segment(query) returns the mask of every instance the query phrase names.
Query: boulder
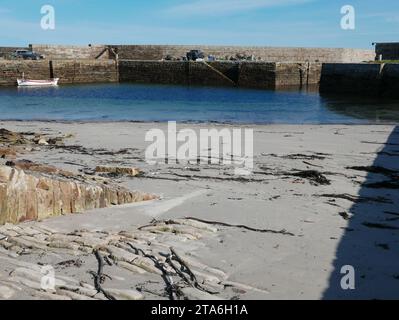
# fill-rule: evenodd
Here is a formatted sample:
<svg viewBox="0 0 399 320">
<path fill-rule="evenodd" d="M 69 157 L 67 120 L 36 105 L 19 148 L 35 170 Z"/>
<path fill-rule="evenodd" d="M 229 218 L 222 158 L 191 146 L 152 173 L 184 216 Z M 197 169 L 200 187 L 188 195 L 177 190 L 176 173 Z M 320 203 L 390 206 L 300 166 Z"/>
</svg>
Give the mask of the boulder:
<svg viewBox="0 0 399 320">
<path fill-rule="evenodd" d="M 37 144 L 42 145 L 48 145 L 49 143 L 45 140 L 47 139 L 42 138 L 38 140 Z"/>
</svg>

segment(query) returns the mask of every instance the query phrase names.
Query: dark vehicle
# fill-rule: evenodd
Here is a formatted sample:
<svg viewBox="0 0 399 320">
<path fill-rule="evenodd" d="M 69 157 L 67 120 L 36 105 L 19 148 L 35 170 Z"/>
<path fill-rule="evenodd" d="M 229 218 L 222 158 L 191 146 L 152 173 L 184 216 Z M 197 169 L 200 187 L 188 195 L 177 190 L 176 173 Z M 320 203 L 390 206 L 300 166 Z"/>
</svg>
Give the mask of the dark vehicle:
<svg viewBox="0 0 399 320">
<path fill-rule="evenodd" d="M 205 57 L 204 53 L 200 50 L 192 50 L 188 52 L 187 52 L 186 56 L 189 61 L 196 61 L 198 59 L 204 59 Z"/>
<path fill-rule="evenodd" d="M 28 60 L 37 60 L 44 59 L 44 56 L 32 51 L 26 50 L 16 50 L 12 55 L 13 58 Z"/>
</svg>

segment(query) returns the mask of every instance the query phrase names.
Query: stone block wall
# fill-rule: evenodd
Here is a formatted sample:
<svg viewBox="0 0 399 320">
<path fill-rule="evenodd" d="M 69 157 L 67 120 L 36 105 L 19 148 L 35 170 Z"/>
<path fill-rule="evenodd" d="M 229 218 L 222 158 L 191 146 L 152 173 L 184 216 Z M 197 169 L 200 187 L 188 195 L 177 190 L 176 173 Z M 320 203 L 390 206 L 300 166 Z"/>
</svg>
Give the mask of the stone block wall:
<svg viewBox="0 0 399 320">
<path fill-rule="evenodd" d="M 219 58 L 234 56 L 237 54 L 244 54 L 248 56 L 252 55 L 266 62 L 343 62 L 347 63 L 354 62 L 372 61 L 375 57 L 373 50 L 351 49 L 327 48 L 306 48 L 262 47 L 215 46 L 206 46 L 202 45 L 192 46 L 152 45 L 111 45 L 112 47 L 117 48 L 120 59 L 133 60 L 160 60 L 169 55 L 176 58 L 185 56 L 187 51 L 194 49 L 201 49 L 207 55 L 213 55 Z"/>
<path fill-rule="evenodd" d="M 78 61 L 70 60 L 54 60 L 53 63 L 54 76 L 60 78 L 60 84 L 67 83 L 89 83 L 112 82 L 118 82 L 118 70 L 116 62 L 112 60 L 76 60 Z"/>
<path fill-rule="evenodd" d="M 120 82 L 148 83 L 167 84 L 187 85 L 187 75 L 188 69 L 186 63 L 167 61 L 169 62 L 143 61 L 139 61 L 119 60 L 119 78 Z"/>
<path fill-rule="evenodd" d="M 239 73 L 239 64 L 232 62 L 211 62 L 207 65 L 203 63 L 191 62 L 186 62 L 189 68 L 188 73 L 188 84 L 196 85 L 209 86 L 234 86 L 234 83 L 238 83 Z M 225 77 L 220 74 L 218 73 L 222 73 Z M 228 79 L 224 78 L 227 77 Z"/>
<path fill-rule="evenodd" d="M 0 85 L 16 86 L 16 79 L 24 73 L 26 78 L 37 79 L 46 79 L 51 77 L 50 68 L 51 62 L 54 76 L 61 78 L 60 84 L 78 83 L 124 82 L 187 85 L 222 86 L 234 86 L 264 89 L 274 89 L 284 87 L 314 85 L 320 83 L 320 91 L 326 93 L 349 93 L 383 96 L 399 97 L 399 64 L 376 64 L 309 63 L 226 62 L 215 62 L 209 63 L 212 68 L 200 62 L 166 61 L 158 61 L 110 60 L 70 60 L 36 61 L 0 60 Z"/>
<path fill-rule="evenodd" d="M 151 45 L 112 45 L 113 48 L 116 48 L 117 54 L 118 52 L 119 59 L 128 60 L 161 60 L 168 54 L 166 49 L 165 51 L 165 46 Z M 172 55 L 181 56 L 180 52 L 172 52 L 171 50 L 170 54 Z"/>
<path fill-rule="evenodd" d="M 272 63 L 256 62 L 257 63 L 249 62 L 244 62 L 240 64 L 238 85 L 241 87 L 255 88 L 275 89 L 276 69 L 276 64 Z"/>
<path fill-rule="evenodd" d="M 321 75 L 320 90 L 323 93 L 357 94 L 373 96 L 394 97 L 399 97 L 399 64 L 323 64 Z"/>
<path fill-rule="evenodd" d="M 277 87 L 292 86 L 304 86 L 310 84 L 319 84 L 321 69 L 321 64 L 317 63 L 277 63 L 255 62 L 212 62 L 208 64 L 212 67 L 200 62 L 166 61 L 149 61 L 119 60 L 119 82 L 149 83 L 185 85 L 222 86 L 235 86 L 253 88 L 273 89 Z"/>
<path fill-rule="evenodd" d="M 106 45 L 76 46 L 47 45 L 34 44 L 30 46 L 32 50 L 41 54 L 45 55 L 47 60 L 58 60 L 73 59 L 75 60 L 80 59 L 96 59 L 100 55 L 102 59 L 108 59 L 110 55 L 106 54 L 102 55 L 100 54 L 106 49 Z"/>
<path fill-rule="evenodd" d="M 252 55 L 264 62 L 341 62 L 345 63 L 371 61 L 375 59 L 375 53 L 371 50 L 354 49 L 332 48 L 306 48 L 284 47 L 251 47 L 190 45 L 186 46 L 178 45 L 99 45 L 75 46 L 52 45 L 30 44 L 30 49 L 46 56 L 47 60 L 84 59 L 106 59 L 113 58 L 106 48 L 111 47 L 116 49 L 120 59 L 127 60 L 161 60 L 168 55 L 178 58 L 185 56 L 189 50 L 198 49 L 203 50 L 206 55 L 213 55 L 219 58 L 229 58 L 238 54 Z M 0 47 L 0 57 L 17 49 L 28 49 L 24 48 Z M 378 44 L 376 48 L 386 48 L 387 46 L 397 54 L 397 46 L 384 44 Z"/>
<path fill-rule="evenodd" d="M 280 87 L 293 86 L 299 86 L 314 85 L 319 83 L 321 74 L 322 64 L 320 63 L 313 63 L 308 62 L 304 63 L 276 63 L 276 78 L 275 80 L 276 88 Z"/>
<path fill-rule="evenodd" d="M 124 60 L 119 60 L 119 78 L 120 82 L 148 83 L 165 84 L 188 85 L 231 86 L 232 83 L 203 63 L 195 62 L 169 61 L 146 61 Z M 232 81 L 237 82 L 238 76 L 238 64 L 230 62 L 214 62 L 209 64 L 220 72 L 231 79 Z"/>
<path fill-rule="evenodd" d="M 16 85 L 16 79 L 22 77 L 22 73 L 25 73 L 25 78 L 38 79 L 47 79 L 50 77 L 49 62 L 47 61 L 29 61 L 17 60 L 13 61 L 5 60 L 0 60 L 0 85 L 9 86 Z"/>
<path fill-rule="evenodd" d="M 129 81 L 137 83 L 152 83 L 186 85 L 232 86 L 232 82 L 241 87 L 262 88 L 274 88 L 290 86 L 301 86 L 309 84 L 318 84 L 321 76 L 322 63 L 329 62 L 356 62 L 374 60 L 375 54 L 370 50 L 318 48 L 284 48 L 262 47 L 210 46 L 138 45 L 120 45 L 112 46 L 102 45 L 80 46 L 30 45 L 31 49 L 45 55 L 46 61 L 8 61 L 1 59 L 0 72 L 0 85 L 14 85 L 16 80 L 24 71 L 27 78 L 44 79 L 51 77 L 49 64 L 51 60 L 55 77 L 61 77 L 60 83 L 121 82 Z M 203 63 L 176 61 L 159 61 L 168 55 L 175 57 L 185 56 L 186 52 L 193 49 L 202 49 L 206 55 L 213 55 L 220 58 L 233 56 L 237 54 L 252 55 L 263 61 L 249 62 L 216 61 L 209 64 L 220 72 L 216 72 Z M 109 59 L 113 54 L 109 47 L 116 48 L 119 59 L 118 63 Z M 0 59 L 2 51 L 4 56 L 20 48 L 0 48 Z"/>
<path fill-rule="evenodd" d="M 85 83 L 108 82 L 118 82 L 118 73 L 116 61 L 111 60 L 83 60 L 79 61 L 69 60 L 57 60 L 52 61 L 54 76 L 61 78 L 59 83 Z M 39 61 L 7 60 L 0 60 L 0 85 L 7 86 L 11 86 L 16 85 L 16 79 L 21 77 L 24 72 L 26 78 L 35 79 L 47 79 L 51 77 L 50 68 L 50 61 L 44 60 Z"/>
</svg>

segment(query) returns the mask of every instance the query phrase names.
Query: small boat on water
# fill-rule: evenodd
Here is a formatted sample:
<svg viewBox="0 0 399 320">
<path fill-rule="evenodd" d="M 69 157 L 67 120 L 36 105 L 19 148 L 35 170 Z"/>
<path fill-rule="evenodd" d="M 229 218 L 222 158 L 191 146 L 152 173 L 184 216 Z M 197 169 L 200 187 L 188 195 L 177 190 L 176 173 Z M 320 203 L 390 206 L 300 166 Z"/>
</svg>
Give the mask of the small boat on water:
<svg viewBox="0 0 399 320">
<path fill-rule="evenodd" d="M 59 78 L 55 78 L 47 80 L 35 80 L 25 79 L 25 77 L 23 73 L 22 79 L 17 79 L 18 86 L 57 86 L 58 84 Z"/>
</svg>

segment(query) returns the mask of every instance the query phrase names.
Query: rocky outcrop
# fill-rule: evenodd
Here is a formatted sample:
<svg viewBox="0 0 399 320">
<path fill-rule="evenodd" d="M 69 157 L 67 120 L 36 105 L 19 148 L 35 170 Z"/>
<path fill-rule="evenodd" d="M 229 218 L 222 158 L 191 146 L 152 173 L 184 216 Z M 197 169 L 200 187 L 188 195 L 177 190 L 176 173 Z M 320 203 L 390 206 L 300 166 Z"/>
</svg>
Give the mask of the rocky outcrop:
<svg viewBox="0 0 399 320">
<path fill-rule="evenodd" d="M 225 237 L 222 228 L 217 228 L 213 225 L 186 218 L 163 221 L 154 221 L 149 225 L 127 231 L 99 231 L 85 229 L 68 232 L 62 232 L 47 226 L 45 222 L 24 223 L 17 226 L 7 224 L 0 227 L 0 298 L 11 299 L 82 300 L 105 299 L 114 300 L 167 299 L 179 300 L 194 299 L 206 300 L 239 298 L 247 292 L 267 295 L 268 291 L 244 284 L 230 281 L 226 272 L 207 264 L 201 256 L 192 253 L 210 241 L 218 242 Z M 47 265 L 32 263 L 39 254 L 41 261 L 46 261 Z"/>
<path fill-rule="evenodd" d="M 53 175 L 57 175 L 65 177 L 77 177 L 74 173 L 54 167 L 55 166 L 41 164 L 37 163 L 27 160 L 23 160 L 7 161 L 5 165 L 18 169 L 31 172 L 47 174 Z"/>
<path fill-rule="evenodd" d="M 14 132 L 0 127 L 0 225 L 6 223 L 17 223 L 29 220 L 40 220 L 48 217 L 80 212 L 91 209 L 108 207 L 112 205 L 117 205 L 153 199 L 157 196 L 138 192 L 132 192 L 117 185 L 106 179 L 96 176 L 87 176 L 60 169 L 54 166 L 18 159 L 18 155 L 26 153 L 39 145 L 54 147 L 64 145 L 63 140 L 71 135 L 54 137 L 33 132 Z M 133 168 L 115 168 L 114 172 L 108 169 L 103 172 L 133 175 L 137 175 L 140 170 Z"/>
<path fill-rule="evenodd" d="M 26 168 L 35 170 L 26 172 L 18 167 L 0 166 L 0 225 L 8 222 L 13 223 L 17 223 L 28 220 L 38 220 L 53 216 L 81 212 L 91 209 L 108 207 L 112 205 L 117 205 L 148 200 L 155 199 L 156 196 L 144 193 L 137 192 L 133 192 L 115 185 L 109 184 L 107 180 L 101 181 L 94 179 L 90 180 L 82 176 L 68 176 L 60 172 L 53 172 L 53 170 L 49 170 L 50 174 L 43 173 L 44 168 L 37 165 L 31 165 Z"/>
</svg>

